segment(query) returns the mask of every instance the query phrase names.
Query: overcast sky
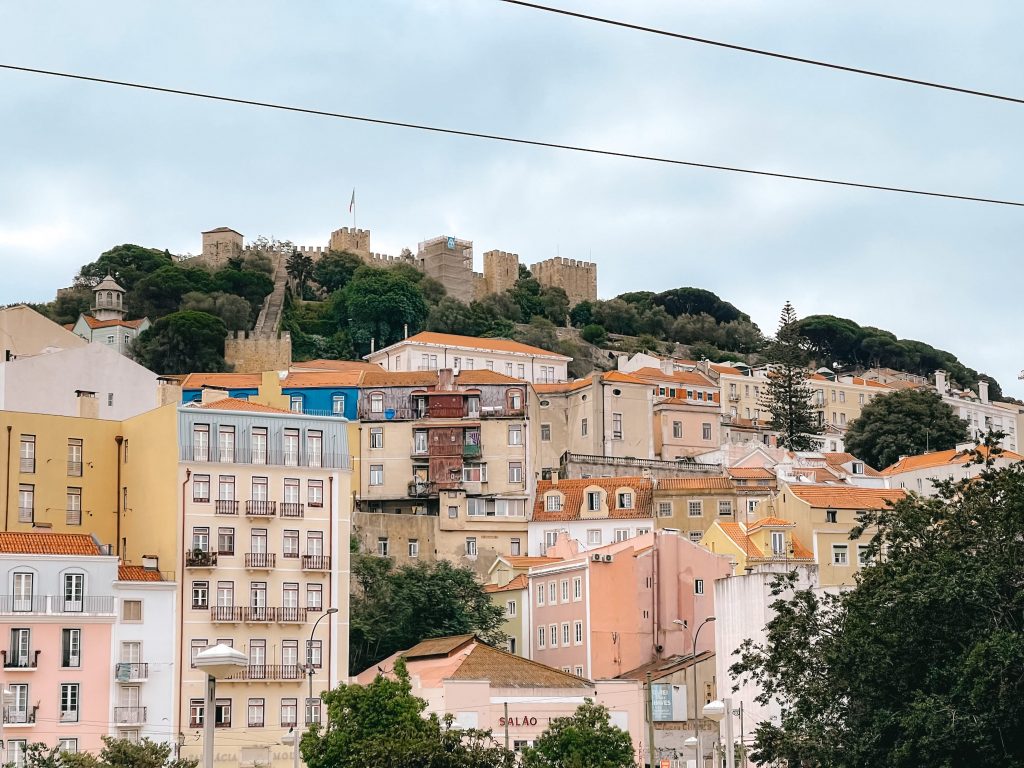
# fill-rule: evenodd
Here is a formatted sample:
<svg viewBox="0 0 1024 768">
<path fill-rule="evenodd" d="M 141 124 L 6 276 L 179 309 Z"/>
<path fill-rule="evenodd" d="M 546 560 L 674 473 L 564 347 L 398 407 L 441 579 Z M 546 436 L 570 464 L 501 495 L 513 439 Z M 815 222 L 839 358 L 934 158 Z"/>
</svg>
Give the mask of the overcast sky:
<svg viewBox="0 0 1024 768">
<path fill-rule="evenodd" d="M 748 313 L 769 333 L 786 298 L 804 315 L 829 312 L 950 350 L 970 366 L 997 376 L 1007 393 L 1023 396 L 1019 331 L 1024 323 L 1019 252 L 1024 210 L 765 179 L 435 135 L 0 71 L 0 303 L 49 300 L 83 264 L 123 241 L 196 254 L 202 230 L 226 224 L 252 239 L 262 234 L 309 245 L 324 245 L 332 229 L 353 223 L 346 207 L 356 187 L 358 225 L 372 229 L 372 249 L 393 253 L 439 234 L 473 239 L 477 256 L 493 248 L 516 252 L 528 263 L 556 255 L 597 261 L 601 296 L 687 285 L 710 289 Z M 317 108 L 729 165 L 1024 201 L 1023 106 L 839 73 L 554 16 L 489 0 L 385 0 L 308 3 L 220 2 L 5 3 L 0 9 L 3 62 Z M 1021 96 L 1024 54 L 1019 42 L 1024 6 L 1007 1 L 979 4 L 868 0 L 857 3 L 559 0 L 562 6 L 746 45 Z"/>
</svg>

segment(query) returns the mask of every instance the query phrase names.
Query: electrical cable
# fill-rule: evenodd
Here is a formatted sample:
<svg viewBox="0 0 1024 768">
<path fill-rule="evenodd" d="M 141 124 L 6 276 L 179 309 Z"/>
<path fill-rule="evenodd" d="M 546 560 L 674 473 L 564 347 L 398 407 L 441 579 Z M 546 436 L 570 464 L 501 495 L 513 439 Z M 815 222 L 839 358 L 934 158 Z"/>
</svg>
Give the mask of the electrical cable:
<svg viewBox="0 0 1024 768">
<path fill-rule="evenodd" d="M 497 0 L 503 3 L 584 20 L 696 43 L 798 63 L 925 87 L 1020 104 L 1024 104 L 1024 98 L 1016 97 L 984 91 L 844 65 L 721 41 L 684 34 L 658 28 L 646 26 L 521 0 Z"/>
<path fill-rule="evenodd" d="M 0 63 L 0 69 L 82 81 L 243 105 L 393 127 L 471 138 L 576 152 L 586 154 L 612 157 L 787 180 L 971 202 L 1018 207 L 1024 207 L 1024 202 L 960 194 L 936 192 L 911 188 L 849 181 L 838 179 L 769 171 L 678 159 L 547 141 L 530 139 L 343 113 L 166 87 Z"/>
</svg>

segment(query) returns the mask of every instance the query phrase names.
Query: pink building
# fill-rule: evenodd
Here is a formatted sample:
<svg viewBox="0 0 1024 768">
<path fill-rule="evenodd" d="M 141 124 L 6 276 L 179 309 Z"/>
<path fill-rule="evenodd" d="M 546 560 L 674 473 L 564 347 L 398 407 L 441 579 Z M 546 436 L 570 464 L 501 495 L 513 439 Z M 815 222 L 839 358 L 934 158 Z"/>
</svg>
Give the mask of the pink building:
<svg viewBox="0 0 1024 768">
<path fill-rule="evenodd" d="M 643 753 L 645 699 L 642 683 L 635 680 L 607 680 L 594 682 L 488 646 L 470 635 L 424 640 L 411 649 L 397 653 L 357 675 L 355 682 L 364 685 L 371 683 L 380 669 L 390 672 L 399 656 L 405 658 L 412 685 L 412 694 L 427 701 L 427 713 L 451 714 L 460 727 L 490 730 L 500 743 L 507 737 L 509 746 L 517 751 L 534 742 L 545 730 L 552 719 L 572 715 L 586 698 L 608 707 L 612 724 L 629 732 L 639 758 Z"/>
<path fill-rule="evenodd" d="M 715 580 L 731 574 L 729 559 L 707 551 L 674 532 L 658 531 L 580 553 L 578 544 L 562 534 L 547 555 L 564 558 L 559 562 L 530 568 L 531 659 L 579 676 L 595 679 L 614 677 L 654 661 L 691 653 L 689 632 L 680 622 L 691 628 L 714 613 Z M 700 650 L 714 650 L 710 633 L 701 636 Z"/>
</svg>

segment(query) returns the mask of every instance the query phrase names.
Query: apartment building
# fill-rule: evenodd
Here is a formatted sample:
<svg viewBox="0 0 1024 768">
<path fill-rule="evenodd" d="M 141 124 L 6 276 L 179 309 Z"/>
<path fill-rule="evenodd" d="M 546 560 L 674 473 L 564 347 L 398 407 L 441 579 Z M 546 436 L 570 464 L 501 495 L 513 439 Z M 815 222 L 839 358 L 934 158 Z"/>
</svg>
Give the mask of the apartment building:
<svg viewBox="0 0 1024 768">
<path fill-rule="evenodd" d="M 178 717 L 186 739 L 181 755 L 194 758 L 201 754 L 201 732 L 205 716 L 204 674 L 193 666 L 197 653 L 220 642 L 238 649 L 248 657 L 248 666 L 232 677 L 218 682 L 216 726 L 231 732 L 218 750 L 222 764 L 290 765 L 288 752 L 269 749 L 290 729 L 322 720 L 319 694 L 347 676 L 348 595 L 351 465 L 344 420 L 298 413 L 205 390 L 206 402 L 177 407 L 179 450 L 177 475 L 182 495 L 182 616 L 178 682 L 181 692 Z"/>
<path fill-rule="evenodd" d="M 938 369 L 934 374 L 935 388 L 945 403 L 951 407 L 956 415 L 967 423 L 969 439 L 981 441 L 990 430 L 1005 433 L 999 444 L 1008 451 L 1019 451 L 1017 431 L 1019 410 L 1007 408 L 1006 404 L 994 403 L 989 399 L 989 382 L 982 380 L 977 383 L 978 393 L 971 390 L 958 390 L 951 385 L 947 372 Z"/>
<path fill-rule="evenodd" d="M 560 535 L 565 535 L 578 546 L 579 551 L 587 551 L 605 546 L 610 543 L 628 540 L 651 532 L 654 528 L 653 505 L 653 483 L 649 478 L 637 477 L 597 478 L 562 480 L 556 476 L 551 480 L 538 482 L 532 517 L 529 523 L 529 555 L 536 557 L 547 556 Z"/>
<path fill-rule="evenodd" d="M 721 393 L 709 364 L 697 364 L 696 369 L 677 369 L 672 360 L 663 360 L 658 367 L 643 367 L 632 370 L 629 375 L 647 382 L 654 390 L 653 423 L 655 456 L 664 460 L 686 458 L 717 448 L 721 441 Z"/>
<path fill-rule="evenodd" d="M 546 480 L 557 474 L 566 454 L 576 460 L 588 462 L 594 459 L 623 458 L 654 459 L 654 437 L 651 417 L 654 400 L 653 390 L 646 381 L 615 371 L 607 373 L 594 373 L 590 377 L 560 384 L 534 384 L 538 400 L 537 411 L 540 479 Z"/>
<path fill-rule="evenodd" d="M 986 468 L 984 464 L 973 463 L 978 453 L 987 457 L 987 449 L 974 443 L 963 443 L 952 449 L 911 456 L 904 456 L 880 473 L 891 487 L 912 491 L 925 496 L 935 496 L 937 492 L 936 483 L 942 481 L 958 481 L 978 477 Z M 1005 450 L 991 457 L 993 467 L 1001 469 L 1024 460 L 1024 455 Z"/>
<path fill-rule="evenodd" d="M 40 532 L 26 533 L 0 532 L 0 571 L 7 586 L 0 602 L 0 636 L 8 639 L 0 653 L 3 660 L 2 687 L 12 693 L 2 712 L 7 762 L 24 767 L 26 745 L 37 742 L 71 751 L 97 751 L 102 747 L 101 736 L 109 734 L 132 738 L 145 732 L 161 742 L 174 738 L 166 722 L 151 719 L 168 710 L 174 693 L 167 673 L 151 685 L 144 670 L 148 658 L 161 662 L 163 672 L 169 673 L 174 656 L 164 653 L 174 645 L 173 598 L 175 585 L 163 583 L 142 597 L 133 587 L 136 572 L 119 574 L 118 558 L 89 535 Z M 111 662 L 124 654 L 133 666 L 117 668 Z M 160 577 L 147 571 L 146 580 Z"/>
<path fill-rule="evenodd" d="M 705 533 L 700 543 L 705 548 L 717 554 L 725 555 L 735 564 L 733 569 L 734 575 L 741 575 L 754 566 L 779 563 L 791 566 L 815 564 L 814 553 L 805 547 L 793 533 L 796 523 L 778 518 L 766 517 L 749 524 L 715 521 Z"/>
<path fill-rule="evenodd" d="M 549 383 L 566 381 L 568 377 L 567 368 L 570 357 L 507 339 L 481 338 L 431 332 L 422 332 L 370 353 L 363 358 L 392 372 L 431 371 L 450 369 L 457 371 L 492 371 L 509 377 L 534 383 Z"/>
<path fill-rule="evenodd" d="M 436 371 L 363 373 L 359 404 L 359 488 L 356 530 L 364 550 L 404 562 L 428 559 L 444 559 L 472 567 L 483 574 L 498 554 L 522 555 L 526 546 L 527 503 L 533 488 L 535 439 L 528 416 L 528 383 L 490 370 L 444 369 Z"/>
<path fill-rule="evenodd" d="M 657 529 L 670 529 L 679 533 L 693 543 L 699 543 L 705 532 L 717 521 L 735 522 L 745 520 L 747 511 L 734 483 L 729 476 L 710 476 L 669 478 L 659 479 L 655 485 L 653 502 Z"/>
</svg>

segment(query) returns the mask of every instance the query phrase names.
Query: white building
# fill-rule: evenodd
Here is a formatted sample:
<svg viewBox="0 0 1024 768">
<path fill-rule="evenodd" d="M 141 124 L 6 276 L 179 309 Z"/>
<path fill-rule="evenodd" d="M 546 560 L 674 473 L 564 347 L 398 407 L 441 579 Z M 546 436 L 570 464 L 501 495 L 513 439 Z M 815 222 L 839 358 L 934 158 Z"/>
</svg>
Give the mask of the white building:
<svg viewBox="0 0 1024 768">
<path fill-rule="evenodd" d="M 162 578 L 154 564 L 141 566 L 120 565 L 113 586 L 118 619 L 113 628 L 111 647 L 111 687 L 110 698 L 113 708 L 111 720 L 112 735 L 135 740 L 146 738 L 159 742 L 174 742 L 175 704 L 176 697 L 175 672 L 176 583 Z"/>
<path fill-rule="evenodd" d="M 0 362 L 0 410 L 119 420 L 126 419 L 159 406 L 157 375 L 105 345 L 88 344 L 81 347 Z"/>
<path fill-rule="evenodd" d="M 109 275 L 93 288 L 94 300 L 91 315 L 81 314 L 71 330 L 77 335 L 93 344 L 102 344 L 115 350 L 123 355 L 127 354 L 131 345 L 137 337 L 152 325 L 147 318 L 128 320 L 124 317 L 127 313 L 124 304 L 125 290 Z"/>
<path fill-rule="evenodd" d="M 507 339 L 480 338 L 431 332 L 422 332 L 364 356 L 367 361 L 378 364 L 388 371 L 405 371 L 451 369 L 458 370 L 491 370 L 516 378 L 534 383 L 553 383 L 566 381 L 568 376 L 567 367 L 572 358 L 560 354 Z"/>
<path fill-rule="evenodd" d="M 978 446 L 972 442 L 957 445 L 954 449 L 939 451 L 913 456 L 903 456 L 893 465 L 883 470 L 881 474 L 888 482 L 890 487 L 903 489 L 927 496 L 936 496 L 935 482 L 949 480 L 958 481 L 979 476 L 986 467 L 982 464 L 973 463 L 973 452 Z M 1004 468 L 1014 463 L 1024 460 L 1024 456 L 1012 451 L 1007 450 L 993 458 L 995 468 Z"/>
<path fill-rule="evenodd" d="M 985 381 L 978 381 L 978 394 L 970 390 L 959 391 L 951 388 L 946 371 L 939 370 L 935 371 L 935 388 L 942 398 L 953 410 L 956 415 L 967 422 L 969 439 L 982 441 L 989 430 L 1005 432 L 1005 436 L 1001 441 L 1001 446 L 1010 451 L 1017 451 L 1019 447 L 1017 435 L 1017 413 L 1000 404 L 992 403 L 989 397 L 989 384 Z"/>
<path fill-rule="evenodd" d="M 84 346 L 86 342 L 80 337 L 31 308 L 23 305 L 0 309 L 0 362 L 7 361 L 17 358 L 60 351 Z"/>
</svg>

